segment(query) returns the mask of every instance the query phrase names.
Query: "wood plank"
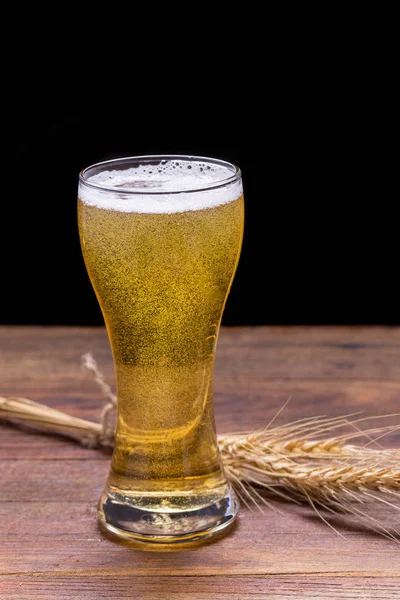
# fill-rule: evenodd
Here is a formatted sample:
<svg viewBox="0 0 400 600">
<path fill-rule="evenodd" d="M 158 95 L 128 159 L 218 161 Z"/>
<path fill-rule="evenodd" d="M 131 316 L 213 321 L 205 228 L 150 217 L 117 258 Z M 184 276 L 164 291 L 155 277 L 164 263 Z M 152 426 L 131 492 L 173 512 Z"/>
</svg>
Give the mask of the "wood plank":
<svg viewBox="0 0 400 600">
<path fill-rule="evenodd" d="M 279 504 L 282 516 L 269 511 L 262 515 L 242 510 L 236 528 L 227 536 L 213 543 L 194 549 L 177 552 L 145 552 L 114 542 L 102 535 L 98 528 L 94 501 L 71 502 L 71 489 L 62 502 L 27 502 L 17 501 L 0 503 L 1 535 L 0 575 L 34 573 L 38 575 L 60 573 L 66 576 L 80 574 L 90 575 L 99 574 L 161 575 L 178 576 L 213 575 L 320 574 L 319 573 L 400 576 L 400 560 L 396 544 L 338 517 L 333 522 L 345 539 L 332 532 L 308 507 Z M 384 523 L 392 526 L 393 512 L 383 505 L 375 512 Z"/>
<path fill-rule="evenodd" d="M 14 462 L 6 461 L 0 463 L 0 504 L 9 502 L 13 503 L 16 499 L 23 502 L 46 502 L 47 500 L 60 501 L 96 503 L 104 485 L 109 471 L 109 458 L 102 453 L 98 453 L 98 460 L 62 461 L 62 462 L 50 460 L 27 461 L 19 460 Z"/>
<path fill-rule="evenodd" d="M 275 344 L 292 345 L 324 345 L 363 344 L 368 346 L 381 345 L 400 345 L 400 328 L 393 326 L 240 326 L 236 327 L 222 327 L 225 337 L 235 341 L 235 345 L 246 343 L 257 344 L 267 336 Z M 73 340 L 81 346 L 85 344 L 85 340 L 90 339 L 94 336 L 99 340 L 106 336 L 104 327 L 42 326 L 0 326 L 0 347 L 6 347 L 15 342 L 18 346 L 22 340 L 31 339 L 30 347 L 39 350 L 49 345 L 54 346 L 54 344 L 63 346 L 66 340 Z"/>
<path fill-rule="evenodd" d="M 0 590 L 2 600 L 92 600 L 108 599 L 119 600 L 173 600 L 229 600 L 233 598 L 239 600 L 288 600 L 300 599 L 327 600 L 333 599 L 344 600 L 398 600 L 400 593 L 400 579 L 371 577 L 366 578 L 354 577 L 312 577 L 286 576 L 248 577 L 203 577 L 174 577 L 154 576 L 140 577 L 127 575 L 111 576 L 58 576 L 30 577 L 23 576 L 0 578 Z"/>
<path fill-rule="evenodd" d="M 324 336 L 312 327 L 309 334 L 303 328 L 293 329 L 287 335 L 283 329 L 280 334 L 268 327 L 254 328 L 222 328 L 216 357 L 216 375 L 231 377 L 233 373 L 238 377 L 306 379 L 335 379 L 400 380 L 400 346 L 398 328 L 377 328 L 376 333 L 374 329 L 348 328 L 348 334 L 340 338 L 334 331 Z M 79 389 L 85 384 L 84 389 L 88 389 L 87 375 L 83 371 L 78 372 L 81 355 L 92 350 L 106 376 L 112 377 L 113 370 L 108 340 L 104 329 L 52 328 L 47 329 L 29 328 L 2 328 L 0 330 L 0 349 L 2 360 L 0 375 L 6 374 L 5 381 L 14 388 L 23 380 L 34 392 L 40 382 L 41 388 L 64 390 L 65 386 L 72 390 Z M 371 338 L 368 344 L 368 330 Z"/>
</svg>

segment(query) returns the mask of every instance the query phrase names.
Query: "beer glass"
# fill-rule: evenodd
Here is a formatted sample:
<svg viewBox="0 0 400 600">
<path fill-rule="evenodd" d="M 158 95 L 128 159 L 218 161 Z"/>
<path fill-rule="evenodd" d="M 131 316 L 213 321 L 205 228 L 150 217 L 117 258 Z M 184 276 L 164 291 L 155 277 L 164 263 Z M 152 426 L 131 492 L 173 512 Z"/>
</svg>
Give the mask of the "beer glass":
<svg viewBox="0 0 400 600">
<path fill-rule="evenodd" d="M 205 538 L 227 527 L 237 515 L 238 501 L 225 475 L 217 444 L 213 410 L 213 375 L 215 351 L 222 314 L 239 259 L 244 225 L 244 205 L 240 170 L 232 164 L 216 159 L 187 156 L 139 156 L 108 161 L 91 166 L 81 172 L 79 180 L 78 220 L 82 251 L 88 273 L 103 314 L 112 350 L 117 384 L 118 409 L 115 445 L 107 484 L 99 504 L 99 520 L 111 532 L 136 541 L 173 544 Z"/>
</svg>

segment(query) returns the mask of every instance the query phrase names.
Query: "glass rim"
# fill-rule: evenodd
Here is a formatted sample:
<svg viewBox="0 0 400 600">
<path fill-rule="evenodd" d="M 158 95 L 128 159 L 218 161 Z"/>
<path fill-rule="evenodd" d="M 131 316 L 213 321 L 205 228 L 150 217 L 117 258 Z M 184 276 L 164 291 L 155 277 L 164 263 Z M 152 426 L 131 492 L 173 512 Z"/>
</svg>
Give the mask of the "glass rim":
<svg viewBox="0 0 400 600">
<path fill-rule="evenodd" d="M 142 155 L 123 157 L 97 162 L 81 170 L 79 174 L 79 182 L 84 185 L 92 188 L 106 192 L 117 192 L 124 195 L 166 195 L 199 192 L 221 188 L 240 180 L 242 176 L 240 168 L 233 163 L 217 158 L 192 155 L 182 155 L 157 154 L 153 155 Z M 85 178 L 90 170 L 100 169 L 101 170 L 118 165 L 128 165 L 131 163 L 147 163 L 160 162 L 163 160 L 181 160 L 187 162 L 197 161 L 209 164 L 216 164 L 225 167 L 230 170 L 232 174 L 227 177 L 196 187 L 180 189 L 175 189 L 164 191 L 147 190 L 139 188 L 134 189 L 130 188 L 123 188 L 116 186 L 105 185 L 101 183 L 94 183 Z"/>
</svg>

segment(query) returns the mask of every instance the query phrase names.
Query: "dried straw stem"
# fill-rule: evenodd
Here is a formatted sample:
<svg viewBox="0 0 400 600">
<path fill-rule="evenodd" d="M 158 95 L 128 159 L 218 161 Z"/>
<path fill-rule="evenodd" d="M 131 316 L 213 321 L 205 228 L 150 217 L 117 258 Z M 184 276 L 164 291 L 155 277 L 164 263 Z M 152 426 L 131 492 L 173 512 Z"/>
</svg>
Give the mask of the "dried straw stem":
<svg viewBox="0 0 400 600">
<path fill-rule="evenodd" d="M 102 434 L 102 424 L 89 421 L 84 419 L 76 418 L 65 413 L 25 398 L 13 397 L 5 398 L 0 396 L 0 417 L 15 420 L 22 421 L 27 424 L 53 431 L 75 435 L 86 444 L 96 445 L 101 438 Z"/>
</svg>

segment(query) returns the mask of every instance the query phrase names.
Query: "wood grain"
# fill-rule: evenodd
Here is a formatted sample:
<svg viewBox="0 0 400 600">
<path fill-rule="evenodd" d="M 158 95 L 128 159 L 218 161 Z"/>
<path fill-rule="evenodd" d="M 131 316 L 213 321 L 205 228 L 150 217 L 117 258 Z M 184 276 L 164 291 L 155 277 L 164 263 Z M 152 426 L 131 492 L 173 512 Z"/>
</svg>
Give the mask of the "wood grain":
<svg viewBox="0 0 400 600">
<path fill-rule="evenodd" d="M 0 599 L 37 600 L 146 598 L 150 599 L 299 598 L 400 598 L 400 551 L 396 545 L 339 517 L 334 524 L 344 536 L 344 540 L 327 528 L 308 508 L 278 502 L 282 515 L 269 512 L 262 516 L 242 509 L 235 530 L 215 543 L 180 552 L 142 552 L 111 541 L 98 530 L 95 506 L 108 472 L 110 452 L 86 449 L 61 436 L 43 435 L 0 422 Z M 262 427 L 291 395 L 291 401 L 277 422 L 319 414 L 338 415 L 362 410 L 366 415 L 382 415 L 400 411 L 400 328 L 274 328 L 262 327 L 223 329 L 219 340 L 215 376 L 215 410 L 219 433 Z M 108 379 L 113 382 L 112 359 L 104 329 L 0 327 L 0 394 L 25 396 L 95 421 L 101 408 L 101 395 L 89 375 L 80 368 L 80 356 L 91 349 Z M 399 518 L 387 507 L 379 507 L 379 517 L 390 526 L 399 526 Z M 399 446 L 400 432 L 383 443 Z"/>
<path fill-rule="evenodd" d="M 394 578 L 374 578 L 318 576 L 306 577 L 301 576 L 229 577 L 224 576 L 212 577 L 156 577 L 151 576 L 137 577 L 122 574 L 117 578 L 108 575 L 73 578 L 67 576 L 53 577 L 46 576 L 38 578 L 30 577 L 0 578 L 0 591 L 4 594 L 3 598 L 18 600 L 91 600 L 95 599 L 120 600 L 134 599 L 143 600 L 226 600 L 293 600 L 297 599 L 328 600 L 334 599 L 351 600 L 398 600 L 400 592 L 399 581 Z"/>
</svg>

